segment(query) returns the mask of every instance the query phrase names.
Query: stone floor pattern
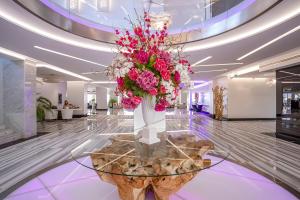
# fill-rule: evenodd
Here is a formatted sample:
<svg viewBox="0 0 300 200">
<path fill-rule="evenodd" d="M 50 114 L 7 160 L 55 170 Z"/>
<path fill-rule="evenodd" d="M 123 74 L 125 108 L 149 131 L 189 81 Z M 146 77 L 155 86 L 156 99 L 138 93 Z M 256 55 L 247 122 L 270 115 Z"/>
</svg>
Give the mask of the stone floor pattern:
<svg viewBox="0 0 300 200">
<path fill-rule="evenodd" d="M 185 130 L 189 130 L 203 138 L 211 140 L 215 143 L 217 149 L 221 150 L 230 149 L 231 153 L 230 159 L 243 165 L 268 175 L 272 180 L 288 185 L 296 191 L 300 192 L 300 145 L 295 144 L 278 139 L 273 136 L 275 131 L 275 121 L 216 121 L 204 115 L 202 115 L 178 111 L 167 116 L 167 131 Z M 49 134 L 20 143 L 0 150 L 0 199 L 13 189 L 15 184 L 41 170 L 52 165 L 58 164 L 64 161 L 70 160 L 70 151 L 88 139 L 94 134 L 107 133 L 127 133 L 133 131 L 133 115 L 123 115 L 121 112 L 116 115 L 106 115 L 106 112 L 100 112 L 96 115 L 79 119 L 74 119 L 70 121 L 58 121 L 38 123 L 38 132 L 50 132 Z"/>
</svg>

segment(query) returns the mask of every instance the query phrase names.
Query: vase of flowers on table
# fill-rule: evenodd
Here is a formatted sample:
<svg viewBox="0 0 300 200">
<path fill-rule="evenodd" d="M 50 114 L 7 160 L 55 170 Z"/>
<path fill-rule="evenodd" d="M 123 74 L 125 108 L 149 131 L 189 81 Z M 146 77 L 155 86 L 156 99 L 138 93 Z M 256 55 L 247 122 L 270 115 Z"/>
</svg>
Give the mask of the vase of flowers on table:
<svg viewBox="0 0 300 200">
<path fill-rule="evenodd" d="M 141 104 L 142 110 L 142 114 L 145 125 L 144 132 L 141 141 L 150 144 L 159 141 L 154 126 L 155 121 L 154 116 L 155 112 L 165 111 L 167 107 L 174 104 L 181 88 L 185 85 L 189 83 L 189 74 L 191 71 L 191 67 L 189 63 L 182 54 L 181 48 L 174 48 L 168 36 L 167 27 L 166 23 L 161 30 L 154 30 L 151 26 L 151 20 L 149 15 L 146 11 L 143 17 L 138 17 L 136 24 L 132 22 L 133 31 L 127 30 L 122 32 L 118 30 L 115 31 L 118 38 L 116 41 L 117 49 L 117 53 L 112 65 L 108 67 L 107 72 L 111 79 L 117 80 L 117 84 L 116 93 L 122 96 L 122 104 L 124 109 L 135 109 Z"/>
</svg>

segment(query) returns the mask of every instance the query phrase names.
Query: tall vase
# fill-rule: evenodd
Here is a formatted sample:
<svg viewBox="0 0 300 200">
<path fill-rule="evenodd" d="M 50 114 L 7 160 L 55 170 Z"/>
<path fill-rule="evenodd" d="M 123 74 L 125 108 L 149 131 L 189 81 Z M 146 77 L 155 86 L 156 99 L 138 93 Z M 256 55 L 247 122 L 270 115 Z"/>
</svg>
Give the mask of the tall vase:
<svg viewBox="0 0 300 200">
<path fill-rule="evenodd" d="M 153 144 L 159 142 L 160 140 L 157 136 L 157 130 L 155 126 L 156 120 L 155 101 L 155 97 L 147 96 L 145 97 L 144 97 L 142 102 L 141 104 L 143 120 L 145 124 L 145 125 L 142 131 L 142 137 L 139 141 L 143 143 L 149 144 Z"/>
</svg>

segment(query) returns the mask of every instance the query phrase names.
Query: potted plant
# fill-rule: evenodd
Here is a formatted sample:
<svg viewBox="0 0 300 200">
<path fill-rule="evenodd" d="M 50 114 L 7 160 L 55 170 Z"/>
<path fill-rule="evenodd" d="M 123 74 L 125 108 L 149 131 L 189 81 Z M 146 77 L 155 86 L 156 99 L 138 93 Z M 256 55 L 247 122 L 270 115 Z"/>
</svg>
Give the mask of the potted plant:
<svg viewBox="0 0 300 200">
<path fill-rule="evenodd" d="M 57 111 L 51 109 L 55 108 L 52 104 L 50 100 L 42 96 L 37 99 L 37 119 L 38 121 L 42 121 L 46 119 L 57 119 Z"/>
<path fill-rule="evenodd" d="M 113 108 L 114 106 L 117 102 L 117 100 L 113 98 L 110 99 L 108 105 L 109 103 L 109 108 Z"/>
</svg>

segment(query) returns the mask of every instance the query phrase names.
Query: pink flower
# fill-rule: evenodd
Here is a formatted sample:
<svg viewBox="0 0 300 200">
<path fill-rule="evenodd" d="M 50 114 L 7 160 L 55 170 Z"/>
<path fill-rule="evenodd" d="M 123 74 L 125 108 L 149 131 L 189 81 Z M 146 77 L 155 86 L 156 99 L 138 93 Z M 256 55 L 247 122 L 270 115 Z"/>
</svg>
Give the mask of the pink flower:
<svg viewBox="0 0 300 200">
<path fill-rule="evenodd" d="M 137 36 L 142 37 L 143 35 L 143 29 L 142 28 L 138 26 L 139 27 L 135 27 L 134 30 L 134 32 Z"/>
<path fill-rule="evenodd" d="M 134 109 L 141 103 L 142 99 L 141 97 L 137 96 L 133 96 L 128 98 L 124 97 L 123 97 L 121 102 L 122 102 L 123 107 L 126 109 Z"/>
<path fill-rule="evenodd" d="M 129 90 L 127 93 L 128 98 L 129 97 L 132 97 L 133 95 L 132 91 Z"/>
<path fill-rule="evenodd" d="M 118 87 L 121 91 L 123 89 L 124 85 L 124 79 L 122 77 L 118 77 L 117 80 Z"/>
<path fill-rule="evenodd" d="M 138 96 L 134 96 L 132 97 L 131 98 L 131 102 L 136 105 L 139 105 L 141 103 L 142 99 L 142 98 Z"/>
<path fill-rule="evenodd" d="M 156 59 L 155 66 L 154 64 L 155 69 L 159 71 L 159 72 L 164 71 L 168 70 L 167 69 L 167 66 L 164 60 L 162 59 Z"/>
<path fill-rule="evenodd" d="M 165 110 L 165 107 L 161 104 L 156 104 L 155 107 L 155 111 L 156 111 L 160 112 Z"/>
<path fill-rule="evenodd" d="M 165 99 L 160 99 L 156 105 L 155 106 L 155 111 L 161 112 L 159 111 L 164 111 L 166 108 L 167 106 L 168 108 L 169 104 Z"/>
<path fill-rule="evenodd" d="M 178 84 L 180 83 L 180 75 L 178 71 L 175 71 L 174 77 L 174 81 Z"/>
<path fill-rule="evenodd" d="M 131 80 L 135 81 L 137 79 L 139 74 L 138 75 L 138 70 L 135 68 L 131 68 L 129 72 L 128 71 L 128 76 Z"/>
<path fill-rule="evenodd" d="M 151 96 L 156 96 L 158 92 L 156 88 L 153 88 L 148 91 Z"/>
<path fill-rule="evenodd" d="M 159 53 L 159 57 L 162 59 L 168 64 L 171 62 L 171 56 L 169 52 L 164 51 L 160 51 Z"/>
<path fill-rule="evenodd" d="M 121 102 L 124 108 L 127 109 L 134 109 L 133 107 L 133 103 L 132 105 L 130 98 L 125 98 L 123 97 Z"/>
<path fill-rule="evenodd" d="M 153 88 L 157 86 L 158 82 L 158 80 L 155 76 L 151 71 L 146 70 L 144 71 L 140 74 L 139 75 L 139 76 L 136 81 L 140 88 L 141 88 L 146 91 L 148 91 Z"/>
<path fill-rule="evenodd" d="M 160 87 L 160 92 L 161 94 L 165 94 L 166 93 L 166 89 L 162 84 Z"/>
<path fill-rule="evenodd" d="M 168 70 L 164 70 L 160 72 L 163 79 L 167 81 L 170 80 L 170 72 Z"/>
<path fill-rule="evenodd" d="M 146 52 L 142 50 L 136 53 L 136 59 L 142 64 L 147 64 L 149 59 L 149 54 Z"/>
</svg>

